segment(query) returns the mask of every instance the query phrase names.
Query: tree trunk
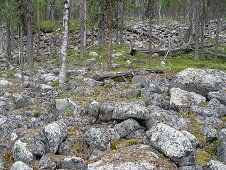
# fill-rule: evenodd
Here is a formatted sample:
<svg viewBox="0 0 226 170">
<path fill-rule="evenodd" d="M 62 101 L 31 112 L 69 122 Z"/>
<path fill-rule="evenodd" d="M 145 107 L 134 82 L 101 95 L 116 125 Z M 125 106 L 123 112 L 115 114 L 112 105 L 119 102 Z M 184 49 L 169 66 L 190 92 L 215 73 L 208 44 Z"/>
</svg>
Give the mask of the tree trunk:
<svg viewBox="0 0 226 170">
<path fill-rule="evenodd" d="M 9 13 L 9 1 L 7 0 L 5 0 L 6 10 L 7 13 L 5 14 L 6 16 L 6 32 L 7 42 L 6 51 L 6 55 L 9 63 L 10 61 L 11 63 L 11 37 L 10 24 L 11 26 L 10 21 L 10 17 L 8 11 Z"/>
<path fill-rule="evenodd" d="M 63 34 L 61 50 L 61 67 L 59 75 L 59 84 L 63 84 L 65 82 L 66 76 L 66 61 L 67 55 L 68 39 L 68 30 L 69 14 L 69 0 L 64 0 L 64 6 L 63 23 L 63 28 L 64 26 Z"/>
<path fill-rule="evenodd" d="M 38 0 L 37 3 L 37 25 L 38 31 L 37 48 L 36 52 L 37 56 L 40 56 L 40 33 L 41 35 L 40 28 L 40 0 Z"/>
<path fill-rule="evenodd" d="M 108 62 L 108 70 L 111 71 L 112 69 L 112 55 L 113 51 L 112 42 L 112 27 L 113 17 L 112 19 L 113 15 L 113 4 L 112 0 L 109 0 L 109 7 L 108 5 L 109 10 L 108 13 L 109 11 L 108 15 L 109 19 L 108 17 L 108 59 L 109 57 Z"/>
<path fill-rule="evenodd" d="M 49 10 L 50 14 L 49 15 L 51 20 L 53 21 L 55 18 L 55 6 L 56 0 L 51 0 L 50 3 L 50 12 Z"/>
<path fill-rule="evenodd" d="M 106 23 L 105 18 L 104 10 L 105 4 L 104 0 L 99 0 L 100 5 L 99 12 L 99 29 L 98 33 L 99 37 L 99 46 L 103 46 L 105 43 L 105 21 Z"/>
<path fill-rule="evenodd" d="M 204 31 L 205 17 L 205 0 L 202 0 L 202 7 L 201 22 L 201 46 L 200 53 L 202 57 L 204 52 L 204 50 L 203 52 L 204 48 Z"/>
<path fill-rule="evenodd" d="M 80 43 L 80 56 L 83 57 L 85 56 L 86 44 L 86 0 L 80 0 L 80 18 L 81 22 L 80 35 L 81 40 Z"/>
<path fill-rule="evenodd" d="M 199 56 L 199 47 L 200 31 L 200 0 L 197 0 L 195 7 L 195 49 L 194 60 L 198 60 Z"/>
<path fill-rule="evenodd" d="M 33 68 L 34 66 L 33 50 L 33 31 L 32 24 L 33 8 L 33 0 L 30 0 L 28 8 L 28 21 L 27 25 L 28 23 L 27 36 L 27 42 L 28 58 L 28 64 L 30 68 Z"/>
<path fill-rule="evenodd" d="M 152 40 L 153 42 L 152 37 L 152 33 L 153 35 L 152 30 L 152 25 L 153 11 L 154 8 L 153 7 L 154 3 L 153 0 L 149 0 L 148 5 L 149 5 L 148 10 L 149 8 L 149 67 L 151 67 L 152 63 Z"/>
<path fill-rule="evenodd" d="M 21 71 L 21 78 L 22 90 L 24 86 L 24 72 L 23 74 L 24 68 L 24 64 L 23 49 L 23 27 L 21 23 L 19 30 L 19 43 L 20 53 L 20 57 Z"/>
<path fill-rule="evenodd" d="M 158 11 L 159 19 L 163 18 L 162 17 L 161 15 L 162 7 L 162 0 L 159 0 L 159 7 Z"/>
<path fill-rule="evenodd" d="M 123 35 L 124 21 L 124 0 L 121 0 L 119 3 L 119 23 L 120 21 L 119 26 L 119 40 L 121 46 L 123 43 Z"/>
<path fill-rule="evenodd" d="M 220 25 L 220 10 L 221 0 L 217 0 L 217 24 L 216 33 L 215 42 L 216 40 L 215 48 L 214 57 L 214 61 L 217 62 L 218 58 L 218 54 L 219 40 Z"/>
<path fill-rule="evenodd" d="M 95 29 L 94 31 L 94 24 L 91 28 L 91 45 L 94 45 L 95 31 L 94 33 Z"/>
</svg>

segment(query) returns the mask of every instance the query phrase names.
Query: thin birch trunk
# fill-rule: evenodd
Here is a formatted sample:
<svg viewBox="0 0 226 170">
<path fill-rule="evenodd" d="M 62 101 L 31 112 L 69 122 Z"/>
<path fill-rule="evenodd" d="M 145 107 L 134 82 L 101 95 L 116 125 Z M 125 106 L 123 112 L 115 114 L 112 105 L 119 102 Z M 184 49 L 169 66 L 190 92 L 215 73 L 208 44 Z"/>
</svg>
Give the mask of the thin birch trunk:
<svg viewBox="0 0 226 170">
<path fill-rule="evenodd" d="M 65 82 L 66 76 L 66 61 L 67 55 L 68 39 L 68 30 L 69 14 L 69 0 L 64 0 L 64 6 L 63 23 L 63 28 L 64 26 L 63 34 L 61 50 L 61 67 L 59 75 L 59 84 L 63 84 Z"/>
<path fill-rule="evenodd" d="M 36 52 L 37 54 L 35 55 L 40 56 L 40 33 L 41 35 L 40 28 L 40 0 L 38 0 L 37 5 L 37 25 L 38 31 L 37 48 Z"/>
<path fill-rule="evenodd" d="M 81 40 L 80 43 L 80 57 L 84 57 L 85 56 L 86 44 L 86 0 L 80 0 L 80 18 L 81 22 L 80 35 Z"/>
<path fill-rule="evenodd" d="M 218 54 L 219 40 L 220 26 L 220 10 L 221 0 L 217 0 L 217 22 L 216 35 L 215 40 L 216 42 L 215 46 L 214 59 L 215 63 L 218 59 Z"/>
</svg>

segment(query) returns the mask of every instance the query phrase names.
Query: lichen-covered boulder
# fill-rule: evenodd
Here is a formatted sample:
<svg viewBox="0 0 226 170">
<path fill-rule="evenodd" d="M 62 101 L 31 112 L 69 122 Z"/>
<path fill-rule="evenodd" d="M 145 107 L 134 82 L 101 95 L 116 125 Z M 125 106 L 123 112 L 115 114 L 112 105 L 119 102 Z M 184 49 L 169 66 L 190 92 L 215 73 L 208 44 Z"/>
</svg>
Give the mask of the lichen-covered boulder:
<svg viewBox="0 0 226 170">
<path fill-rule="evenodd" d="M 226 115 L 226 106 L 222 104 L 215 98 L 214 98 L 210 100 L 207 106 L 206 108 L 206 106 L 204 107 L 193 104 L 191 105 L 190 109 L 192 113 L 202 115 L 211 117 L 212 116 L 218 117 L 222 117 Z"/>
<path fill-rule="evenodd" d="M 190 108 L 190 105 L 193 104 L 199 105 L 202 104 L 206 103 L 206 98 L 198 94 L 191 92 L 186 91 L 179 88 L 172 88 L 170 91 L 170 104 L 172 108 L 179 109 Z"/>
<path fill-rule="evenodd" d="M 107 148 L 107 147 L 110 141 L 115 140 L 121 139 L 120 138 L 119 134 L 117 134 L 114 130 L 110 129 L 102 128 L 90 128 L 85 134 L 85 140 L 89 147 L 94 148 L 92 149 L 96 148 L 102 150 L 108 149 Z"/>
<path fill-rule="evenodd" d="M 44 170 L 47 169 L 52 170 L 56 169 L 56 163 L 51 160 L 51 159 L 46 156 L 42 156 L 38 164 L 38 166 L 40 170 Z"/>
<path fill-rule="evenodd" d="M 128 119 L 114 126 L 114 130 L 118 133 L 121 138 L 124 138 L 125 137 L 134 131 L 140 129 L 141 127 L 137 121 L 133 119 Z"/>
<path fill-rule="evenodd" d="M 92 101 L 89 105 L 87 111 L 88 109 L 88 114 L 93 117 L 98 118 L 99 113 L 100 109 L 100 104 L 96 101 Z"/>
<path fill-rule="evenodd" d="M 222 71 L 214 69 L 200 70 L 202 69 L 200 69 L 189 68 L 182 71 L 177 74 L 175 79 L 173 80 L 172 87 L 179 88 L 180 88 L 187 91 L 194 92 L 201 95 L 206 97 L 207 96 L 209 92 L 213 91 L 224 90 L 226 89 L 226 82 L 225 84 L 226 78 L 226 73 Z"/>
<path fill-rule="evenodd" d="M 124 120 L 130 118 L 145 119 L 148 115 L 148 109 L 146 107 L 139 105 L 141 104 L 131 103 L 127 103 L 121 102 L 123 103 L 117 103 L 115 107 L 112 115 L 112 119 Z"/>
<path fill-rule="evenodd" d="M 218 134 L 218 133 L 216 129 L 211 126 L 207 125 L 202 125 L 204 126 L 200 127 L 200 132 L 203 134 L 207 141 L 211 142 L 215 140 L 216 138 L 217 140 Z"/>
<path fill-rule="evenodd" d="M 208 98 L 209 100 L 215 98 L 220 101 L 220 102 L 226 106 L 226 91 L 222 90 L 218 91 L 216 91 L 210 92 L 208 94 Z"/>
<path fill-rule="evenodd" d="M 59 168 L 64 169 L 70 169 L 83 170 L 87 170 L 87 164 L 82 158 L 76 157 L 67 157 L 60 161 Z"/>
<path fill-rule="evenodd" d="M 64 141 L 67 135 L 67 127 L 65 123 L 61 121 L 57 121 L 49 124 L 45 127 L 39 135 L 35 137 L 35 154 L 41 156 L 45 153 L 48 152 L 52 153 L 56 153 L 58 149 L 60 144 Z"/>
<path fill-rule="evenodd" d="M 11 170 L 34 170 L 31 168 L 21 161 L 16 161 L 10 169 Z"/>
<path fill-rule="evenodd" d="M 14 144 L 12 149 L 13 155 L 14 160 L 17 161 L 21 161 L 27 163 L 28 163 L 33 160 L 33 155 L 26 146 L 27 146 L 27 143 L 22 142 L 19 140 L 17 140 Z"/>
<path fill-rule="evenodd" d="M 195 160 L 194 151 L 194 149 L 190 140 L 184 134 L 177 130 L 165 124 L 161 123 L 160 123 L 150 129 L 146 132 L 147 136 L 149 137 L 151 146 L 152 146 L 163 153 L 168 157 L 172 159 L 174 162 L 180 166 L 193 165 Z"/>
<path fill-rule="evenodd" d="M 211 170 L 225 170 L 226 169 L 226 165 L 219 161 L 211 160 L 208 162 L 208 169 Z"/>
<path fill-rule="evenodd" d="M 226 134 L 224 131 L 225 134 L 221 134 L 222 139 L 223 138 L 219 147 L 217 151 L 217 155 L 221 158 L 219 159 L 226 164 Z"/>
<path fill-rule="evenodd" d="M 178 169 L 176 165 L 169 159 L 160 154 L 149 146 L 147 145 L 135 145 L 123 148 L 114 151 L 109 152 L 105 152 L 93 160 L 89 163 L 88 168 L 90 170 L 142 170 L 146 169 L 151 170 L 155 170 L 161 168 L 161 170 L 170 170 L 168 169 L 176 170 Z"/>
</svg>

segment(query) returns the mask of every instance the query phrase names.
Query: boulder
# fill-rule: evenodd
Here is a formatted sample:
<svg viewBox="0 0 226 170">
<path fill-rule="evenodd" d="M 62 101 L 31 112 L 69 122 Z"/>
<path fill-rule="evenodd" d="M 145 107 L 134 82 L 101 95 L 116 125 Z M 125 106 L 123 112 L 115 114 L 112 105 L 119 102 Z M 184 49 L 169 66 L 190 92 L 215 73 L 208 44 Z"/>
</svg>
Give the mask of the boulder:
<svg viewBox="0 0 226 170">
<path fill-rule="evenodd" d="M 116 105 L 113 111 L 112 118 L 113 119 L 124 120 L 130 118 L 144 119 L 148 117 L 148 109 L 146 107 L 139 105 L 141 104 L 132 103 L 128 103 L 123 102 L 116 104 Z"/>
<path fill-rule="evenodd" d="M 161 168 L 161 170 L 170 170 L 168 169 L 176 170 L 178 169 L 176 165 L 171 161 L 167 158 L 160 154 L 149 146 L 147 145 L 132 145 L 134 146 L 124 147 L 126 148 L 121 148 L 115 151 L 107 152 L 107 151 L 103 153 L 95 159 L 91 161 L 88 165 L 88 169 L 91 170 L 122 170 L 145 170 L 143 169 L 153 170 Z"/>
<path fill-rule="evenodd" d="M 226 165 L 219 161 L 211 160 L 208 162 L 208 169 L 211 170 L 225 170 L 226 169 Z"/>
<path fill-rule="evenodd" d="M 52 170 L 56 169 L 56 163 L 51 160 L 51 159 L 46 156 L 42 156 L 38 164 L 39 169 L 42 170 L 49 169 L 47 170 Z"/>
<path fill-rule="evenodd" d="M 10 169 L 11 170 L 34 170 L 28 166 L 24 163 L 20 161 L 16 161 Z"/>
<path fill-rule="evenodd" d="M 221 133 L 222 140 L 219 147 L 217 151 L 217 155 L 221 158 L 219 159 L 226 164 L 226 133 L 224 134 Z"/>
<path fill-rule="evenodd" d="M 96 101 L 92 101 L 89 105 L 87 111 L 88 109 L 88 114 L 93 117 L 98 118 L 99 113 L 100 109 L 100 104 Z"/>
<path fill-rule="evenodd" d="M 44 128 L 40 134 L 35 137 L 35 155 L 37 155 L 41 156 L 45 153 L 48 152 L 52 153 L 56 153 L 58 149 L 60 144 L 64 141 L 67 135 L 67 127 L 65 123 L 61 121 L 57 121 L 49 124 Z"/>
<path fill-rule="evenodd" d="M 17 140 L 13 146 L 12 150 L 13 154 L 13 157 L 15 161 L 21 161 L 27 163 L 28 163 L 33 160 L 33 155 L 26 146 L 27 146 L 27 143 L 22 142 L 19 140 Z"/>
<path fill-rule="evenodd" d="M 67 157 L 60 161 L 59 168 L 64 169 L 70 169 L 83 170 L 87 170 L 87 165 L 85 161 L 81 158 L 77 157 Z"/>
<path fill-rule="evenodd" d="M 114 130 L 119 134 L 120 138 L 123 138 L 130 134 L 130 133 L 135 131 L 136 130 L 140 129 L 141 127 L 138 122 L 132 119 L 128 119 L 126 120 L 121 123 L 114 126 Z"/>
<path fill-rule="evenodd" d="M 172 87 L 176 88 L 180 88 L 187 91 L 192 92 L 194 92 L 203 96 L 207 97 L 208 93 L 212 91 L 226 90 L 226 82 L 225 84 L 226 79 L 226 73 L 222 71 L 214 69 L 201 70 L 201 69 L 188 68 L 178 73 L 172 83 Z"/>
<path fill-rule="evenodd" d="M 178 112 L 171 110 L 165 110 L 157 106 L 150 106 L 148 107 L 149 113 L 149 118 L 144 120 L 145 125 L 148 129 L 151 128 L 157 124 L 162 122 L 178 130 L 184 129 L 188 129 L 190 122 L 191 124 L 190 120 Z"/>
<path fill-rule="evenodd" d="M 207 125 L 202 125 L 204 126 L 200 127 L 200 131 L 206 139 L 207 141 L 211 142 L 215 140 L 216 138 L 217 140 L 218 134 L 218 133 L 216 129 L 211 126 Z"/>
<path fill-rule="evenodd" d="M 172 88 L 170 91 L 170 106 L 175 109 L 183 109 L 190 108 L 191 104 L 199 105 L 207 103 L 206 102 L 206 98 L 198 94 L 191 92 L 186 91 L 179 88 Z"/>
<path fill-rule="evenodd" d="M 190 109 L 192 113 L 202 115 L 212 117 L 210 116 L 218 117 L 222 117 L 226 115 L 226 106 L 222 104 L 215 98 L 214 98 L 210 100 L 206 108 L 206 106 L 202 107 L 204 106 L 198 106 L 194 104 L 192 104 Z"/>
<path fill-rule="evenodd" d="M 161 123 L 160 123 L 148 130 L 146 133 L 150 140 L 150 144 L 155 148 L 166 155 L 167 157 L 171 158 L 174 162 L 180 166 L 183 166 L 194 165 L 195 160 L 195 156 L 194 152 L 195 148 L 193 148 L 193 146 L 190 140 L 184 134 L 177 130 L 165 124 Z"/>
<path fill-rule="evenodd" d="M 107 147 L 110 141 L 115 140 L 121 139 L 120 138 L 119 134 L 118 134 L 114 131 L 113 130 L 111 131 L 107 129 L 103 128 L 90 128 L 89 130 L 85 132 L 85 140 L 89 147 L 93 149 L 95 148 L 98 149 L 103 150 L 107 149 Z"/>
<path fill-rule="evenodd" d="M 209 100 L 215 98 L 220 101 L 220 102 L 226 106 L 226 91 L 222 90 L 218 91 L 210 92 L 208 94 L 208 98 Z"/>
<path fill-rule="evenodd" d="M 7 88 L 11 86 L 13 84 L 7 80 L 3 79 L 0 79 L 0 88 Z"/>
</svg>

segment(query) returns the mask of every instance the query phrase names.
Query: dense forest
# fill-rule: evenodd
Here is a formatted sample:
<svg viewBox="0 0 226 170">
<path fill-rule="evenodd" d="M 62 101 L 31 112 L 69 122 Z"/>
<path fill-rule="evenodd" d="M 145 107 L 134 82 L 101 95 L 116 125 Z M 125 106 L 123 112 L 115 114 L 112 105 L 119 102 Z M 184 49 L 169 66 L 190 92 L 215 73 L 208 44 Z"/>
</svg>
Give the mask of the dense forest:
<svg viewBox="0 0 226 170">
<path fill-rule="evenodd" d="M 226 0 L 0 0 L 0 170 L 74 169 L 85 170 L 158 170 L 226 170 Z"/>
</svg>

